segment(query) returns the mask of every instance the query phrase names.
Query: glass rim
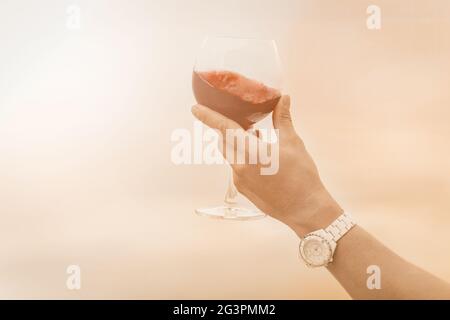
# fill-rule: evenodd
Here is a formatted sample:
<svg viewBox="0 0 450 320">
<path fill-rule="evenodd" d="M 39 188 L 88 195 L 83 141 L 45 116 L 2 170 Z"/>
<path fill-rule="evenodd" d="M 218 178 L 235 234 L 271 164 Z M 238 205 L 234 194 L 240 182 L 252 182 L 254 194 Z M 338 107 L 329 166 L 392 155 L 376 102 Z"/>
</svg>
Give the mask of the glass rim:
<svg viewBox="0 0 450 320">
<path fill-rule="evenodd" d="M 251 37 L 235 36 L 217 35 L 206 35 L 203 40 L 199 48 L 200 51 L 204 49 L 207 46 L 208 40 L 214 39 L 219 40 L 235 40 L 239 41 L 239 40 L 243 41 L 247 40 L 250 41 L 270 44 L 274 53 L 274 59 L 277 66 L 281 71 L 283 68 L 283 64 L 281 60 L 281 56 L 280 56 L 277 43 L 275 39 Z M 199 56 L 197 52 L 194 62 L 193 68 L 193 72 L 199 71 L 197 68 L 198 64 Z M 281 91 L 283 86 L 281 83 L 275 87 Z"/>
</svg>

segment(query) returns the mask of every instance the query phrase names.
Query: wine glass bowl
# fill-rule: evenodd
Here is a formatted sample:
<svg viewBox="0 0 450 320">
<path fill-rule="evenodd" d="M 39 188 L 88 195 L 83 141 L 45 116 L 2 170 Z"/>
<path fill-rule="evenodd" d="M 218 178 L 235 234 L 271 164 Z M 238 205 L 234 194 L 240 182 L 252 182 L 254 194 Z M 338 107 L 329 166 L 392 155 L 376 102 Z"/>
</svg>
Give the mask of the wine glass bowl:
<svg viewBox="0 0 450 320">
<path fill-rule="evenodd" d="M 268 115 L 276 105 L 281 96 L 281 65 L 275 41 L 271 40 L 222 37 L 210 37 L 205 39 L 195 63 L 192 81 L 194 95 L 198 103 L 206 106 L 238 122 L 246 130 Z"/>
<path fill-rule="evenodd" d="M 243 129 L 248 129 L 271 113 L 281 97 L 279 90 L 268 87 L 262 83 L 255 81 L 235 72 L 222 70 L 220 71 L 204 71 L 200 72 L 194 71 L 192 80 L 193 86 L 193 92 L 198 103 L 206 106 L 237 122 Z"/>
</svg>

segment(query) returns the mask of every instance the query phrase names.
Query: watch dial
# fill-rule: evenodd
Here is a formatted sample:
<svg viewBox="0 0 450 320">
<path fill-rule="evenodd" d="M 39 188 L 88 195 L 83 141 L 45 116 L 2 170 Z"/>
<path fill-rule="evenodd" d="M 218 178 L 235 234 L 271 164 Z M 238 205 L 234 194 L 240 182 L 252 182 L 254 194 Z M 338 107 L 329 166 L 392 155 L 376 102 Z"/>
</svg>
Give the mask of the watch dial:
<svg viewBox="0 0 450 320">
<path fill-rule="evenodd" d="M 303 251 L 305 259 L 310 265 L 315 266 L 320 266 L 324 265 L 328 263 L 331 257 L 331 249 L 329 244 L 323 239 L 317 236 L 313 236 L 304 240 Z"/>
</svg>

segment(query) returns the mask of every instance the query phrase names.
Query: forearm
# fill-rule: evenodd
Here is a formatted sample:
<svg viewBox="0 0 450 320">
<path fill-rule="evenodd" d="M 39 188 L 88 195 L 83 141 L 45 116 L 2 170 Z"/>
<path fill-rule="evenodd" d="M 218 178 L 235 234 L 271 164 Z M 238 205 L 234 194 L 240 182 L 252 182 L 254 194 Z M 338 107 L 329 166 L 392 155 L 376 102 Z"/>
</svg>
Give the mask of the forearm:
<svg viewBox="0 0 450 320">
<path fill-rule="evenodd" d="M 346 235 L 340 240 L 335 253 L 334 260 L 328 267 L 328 269 L 347 291 L 352 298 L 359 299 L 450 299 L 450 288 L 448 284 L 425 271 L 404 260 L 382 244 L 362 228 L 357 225 Z M 366 282 L 370 275 L 367 272 L 368 266 L 375 266 L 379 267 L 381 283 L 380 289 L 370 289 Z"/>
<path fill-rule="evenodd" d="M 357 225 L 339 240 L 334 256 L 333 262 L 328 265 L 328 269 L 350 295 L 353 299 L 450 299 L 450 285 L 425 271 L 404 260 L 373 237 L 361 227 Z M 294 231 L 302 237 L 306 233 L 325 227 L 343 212 L 337 205 L 333 207 L 332 202 L 317 209 L 317 219 L 306 228 L 302 226 L 293 226 Z M 371 289 L 367 282 L 371 275 L 366 272 L 371 265 L 379 268 L 381 284 L 380 289 L 375 288 Z"/>
</svg>

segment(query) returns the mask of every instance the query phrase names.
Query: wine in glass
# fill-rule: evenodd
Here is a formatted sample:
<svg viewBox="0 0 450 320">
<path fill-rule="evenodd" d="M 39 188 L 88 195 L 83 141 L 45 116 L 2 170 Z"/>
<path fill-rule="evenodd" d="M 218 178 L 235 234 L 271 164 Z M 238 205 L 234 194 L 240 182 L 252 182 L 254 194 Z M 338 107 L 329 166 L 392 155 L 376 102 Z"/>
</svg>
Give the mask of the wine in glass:
<svg viewBox="0 0 450 320">
<path fill-rule="evenodd" d="M 254 124 L 261 120 L 271 113 L 281 97 L 281 66 L 276 44 L 273 40 L 266 40 L 224 37 L 209 37 L 204 41 L 194 67 L 192 78 L 192 83 L 194 95 L 198 103 L 220 113 L 238 123 L 243 129 L 248 130 L 252 128 Z M 227 190 L 223 205 L 208 208 L 196 209 L 197 214 L 224 219 L 245 220 L 260 218 L 266 216 L 256 209 L 240 205 L 237 200 L 239 195 L 233 183 L 231 170 Z"/>
</svg>

